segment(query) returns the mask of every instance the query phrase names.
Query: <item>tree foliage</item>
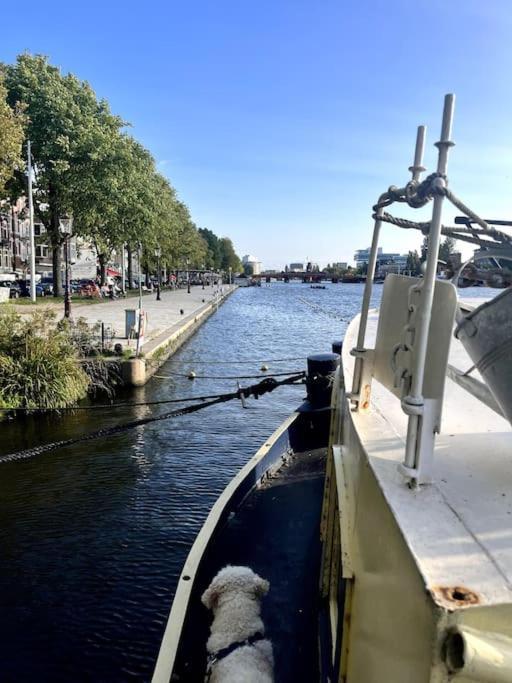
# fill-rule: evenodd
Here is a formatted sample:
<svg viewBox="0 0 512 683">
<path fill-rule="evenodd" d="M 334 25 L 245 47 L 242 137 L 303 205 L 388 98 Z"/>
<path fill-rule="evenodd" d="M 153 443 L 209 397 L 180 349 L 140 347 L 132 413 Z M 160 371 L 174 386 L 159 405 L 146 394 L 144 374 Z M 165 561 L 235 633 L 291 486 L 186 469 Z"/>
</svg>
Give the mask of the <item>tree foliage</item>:
<svg viewBox="0 0 512 683">
<path fill-rule="evenodd" d="M 450 261 L 450 256 L 454 253 L 456 244 L 456 240 L 451 237 L 447 237 L 440 243 L 439 254 L 439 259 L 447 263 Z"/>
<path fill-rule="evenodd" d="M 55 295 L 61 294 L 61 246 L 64 240 L 59 230 L 59 218 L 65 214 L 73 215 L 73 231 L 92 241 L 96 248 L 102 276 L 113 251 L 126 244 L 131 252 L 141 249 L 143 264 L 147 272 L 156 266 L 155 249 L 161 252 L 160 263 L 170 268 L 180 268 L 188 261 L 191 267 L 230 268 L 236 270 L 242 267 L 229 238 L 218 239 L 209 229 L 198 230 L 185 204 L 179 200 L 174 189 L 167 179 L 158 173 L 152 154 L 125 131 L 125 122 L 111 112 L 106 101 L 98 99 L 90 85 L 71 74 L 64 74 L 41 55 L 21 54 L 14 65 L 4 66 L 6 94 L 0 89 L 0 126 L 3 119 L 1 104 L 7 97 L 5 118 L 18 126 L 10 135 L 12 146 L 11 156 L 1 154 L 3 137 L 0 131 L 0 158 L 8 160 L 8 167 L 18 165 L 21 146 L 20 125 L 24 122 L 26 139 L 31 139 L 36 178 L 34 193 L 36 218 L 45 226 L 52 251 Z M 25 194 L 25 180 L 20 172 L 9 185 L 13 199 Z M 22 120 L 20 110 L 25 112 L 26 118 Z M 0 188 L 3 176 L 0 166 Z"/>
<path fill-rule="evenodd" d="M 0 198 L 4 193 L 6 184 L 12 177 L 15 171 L 23 166 L 21 157 L 24 134 L 24 128 L 25 118 L 22 111 L 22 108 L 18 106 L 12 107 L 7 103 L 7 89 L 5 86 L 3 77 L 0 73 Z"/>
<path fill-rule="evenodd" d="M 406 270 L 410 275 L 415 276 L 419 276 L 421 273 L 421 262 L 420 257 L 416 249 L 413 251 L 409 251 L 408 254 L 406 264 Z"/>
</svg>

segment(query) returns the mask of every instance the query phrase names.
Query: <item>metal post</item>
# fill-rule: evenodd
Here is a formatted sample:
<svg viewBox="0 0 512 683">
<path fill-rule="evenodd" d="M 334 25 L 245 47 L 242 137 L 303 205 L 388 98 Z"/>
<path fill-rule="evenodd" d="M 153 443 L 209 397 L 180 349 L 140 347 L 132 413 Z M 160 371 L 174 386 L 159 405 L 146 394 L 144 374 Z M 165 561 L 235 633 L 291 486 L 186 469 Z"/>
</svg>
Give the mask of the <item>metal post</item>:
<svg viewBox="0 0 512 683">
<path fill-rule="evenodd" d="M 369 262 L 367 268 L 367 274 L 364 292 L 356 348 L 352 351 L 356 357 L 354 369 L 352 393 L 356 399 L 359 394 L 362 370 L 363 358 L 365 350 L 364 345 L 368 319 L 368 315 L 372 291 L 378 253 L 378 247 L 382 223 L 381 217 L 385 207 L 379 207 L 376 212 Z M 426 126 L 419 126 L 417 130 L 414 159 L 413 166 L 408 167 L 412 174 L 412 181 L 418 181 L 421 172 L 425 170 L 422 164 L 424 150 Z M 388 197 L 387 192 L 379 197 L 378 205 Z"/>
<path fill-rule="evenodd" d="M 190 282 L 189 262 L 187 258 L 187 293 L 189 294 L 191 293 Z"/>
<path fill-rule="evenodd" d="M 32 302 L 36 303 L 36 288 L 35 249 L 34 220 L 33 198 L 32 185 L 32 166 L 31 145 L 31 141 L 27 140 L 27 166 L 28 188 L 29 218 L 30 269 L 30 294 Z"/>
<path fill-rule="evenodd" d="M 160 292 L 161 288 L 161 280 L 160 259 L 160 254 L 157 258 L 158 277 L 157 278 L 157 287 L 158 287 L 156 300 L 159 301 L 161 300 Z"/>
<path fill-rule="evenodd" d="M 136 352 L 136 356 L 139 356 L 140 352 L 140 346 L 142 326 L 142 293 L 141 270 L 141 246 L 139 242 L 137 250 L 138 260 L 138 282 L 139 294 L 138 317 L 138 328 L 137 337 Z"/>
<path fill-rule="evenodd" d="M 434 196 L 433 207 L 428 240 L 428 251 L 425 274 L 421 287 L 421 296 L 418 308 L 415 336 L 414 366 L 412 370 L 412 378 L 410 394 L 403 399 L 404 410 L 409 406 L 413 410 L 423 406 L 423 395 L 422 395 L 429 330 L 434 292 L 442 225 L 441 221 L 444 196 L 441 192 Z M 439 176 L 435 181 L 436 186 L 440 189 L 446 188 L 446 174 L 449 148 L 455 144 L 450 140 L 452 126 L 455 98 L 453 94 L 445 95 L 441 135 L 441 140 L 435 144 L 439 150 L 437 172 Z M 407 434 L 406 451 L 404 465 L 409 468 L 416 468 L 418 464 L 416 460 L 418 430 L 420 423 L 420 416 L 416 414 L 410 414 Z"/>
<path fill-rule="evenodd" d="M 125 245 L 124 242 L 121 246 L 121 288 L 122 296 L 125 297 L 126 295 L 126 289 L 125 280 L 126 274 L 125 251 Z"/>
<path fill-rule="evenodd" d="M 70 236 L 71 235 L 67 234 L 64 242 L 65 260 L 65 276 L 66 282 L 65 291 L 64 312 L 64 316 L 69 319 L 71 316 L 71 309 L 70 286 Z"/>
<path fill-rule="evenodd" d="M 104 322 L 101 322 L 101 349 L 102 353 L 104 352 L 105 342 L 105 326 Z"/>
</svg>

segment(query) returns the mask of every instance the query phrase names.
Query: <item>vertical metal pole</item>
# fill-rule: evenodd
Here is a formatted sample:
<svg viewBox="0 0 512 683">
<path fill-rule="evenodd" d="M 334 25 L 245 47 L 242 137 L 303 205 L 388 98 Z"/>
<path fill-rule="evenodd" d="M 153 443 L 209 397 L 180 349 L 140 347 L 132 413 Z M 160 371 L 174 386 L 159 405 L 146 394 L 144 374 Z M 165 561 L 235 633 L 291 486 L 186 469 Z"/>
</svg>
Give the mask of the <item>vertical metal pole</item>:
<svg viewBox="0 0 512 683">
<path fill-rule="evenodd" d="M 418 181 L 420 176 L 421 172 L 425 171 L 425 167 L 422 164 L 425 142 L 426 126 L 418 126 L 417 132 L 415 152 L 413 165 L 408 169 L 412 172 L 412 181 Z"/>
<path fill-rule="evenodd" d="M 156 300 L 159 301 L 161 300 L 161 277 L 160 260 L 160 256 L 158 256 L 157 259 L 157 267 L 158 271 L 157 286 L 158 287 Z"/>
<path fill-rule="evenodd" d="M 419 406 L 423 405 L 423 398 L 422 394 L 430 323 L 438 260 L 442 223 L 441 223 L 444 195 L 440 193 L 434 196 L 433 207 L 428 240 L 428 251 L 425 276 L 421 286 L 421 293 L 416 322 L 414 363 L 410 394 L 404 398 L 404 403 Z M 445 96 L 440 142 L 435 143 L 439 150 L 437 172 L 440 176 L 434 181 L 440 190 L 446 187 L 445 174 L 446 176 L 449 148 L 455 144 L 450 140 L 453 118 L 455 97 L 452 93 Z M 411 415 L 409 419 L 406 448 L 405 463 L 406 467 L 414 468 L 416 466 L 417 436 L 420 419 L 418 415 Z"/>
<path fill-rule="evenodd" d="M 31 141 L 27 140 L 27 164 L 28 186 L 29 219 L 29 233 L 30 255 L 30 291 L 31 301 L 35 303 L 36 301 L 36 288 L 35 249 L 34 220 L 33 198 L 32 185 L 32 168 L 31 145 Z"/>
<path fill-rule="evenodd" d="M 102 353 L 104 352 L 105 338 L 105 326 L 104 322 L 101 322 L 101 349 Z"/>
<path fill-rule="evenodd" d="M 125 251 L 125 246 L 124 242 L 121 246 L 121 290 L 123 297 L 126 296 L 126 289 L 125 280 L 126 274 Z"/>
<path fill-rule="evenodd" d="M 138 318 L 138 328 L 137 337 L 136 352 L 136 356 L 139 356 L 140 353 L 142 324 L 142 293 L 141 270 L 141 246 L 139 242 L 137 250 L 138 260 L 138 281 L 139 295 Z"/>
<path fill-rule="evenodd" d="M 65 291 L 64 314 L 66 318 L 71 318 L 70 284 L 70 236 L 71 235 L 67 234 L 64 242 L 65 258 L 65 276 L 66 282 Z"/>
<path fill-rule="evenodd" d="M 364 345 L 368 319 L 368 315 L 372 291 L 378 253 L 378 245 L 382 223 L 381 218 L 384 208 L 380 206 L 376 212 L 369 262 L 367 268 L 367 273 L 360 318 L 360 322 L 355 352 L 363 353 L 365 349 Z M 418 181 L 421 172 L 425 170 L 422 164 L 424 150 L 426 126 L 419 126 L 417 131 L 413 166 L 408 167 L 412 174 L 412 181 Z M 359 393 L 363 358 L 360 356 L 356 356 L 353 379 L 352 394 L 356 395 Z M 379 199 L 378 203 L 387 198 L 387 193 L 384 193 Z"/>
</svg>

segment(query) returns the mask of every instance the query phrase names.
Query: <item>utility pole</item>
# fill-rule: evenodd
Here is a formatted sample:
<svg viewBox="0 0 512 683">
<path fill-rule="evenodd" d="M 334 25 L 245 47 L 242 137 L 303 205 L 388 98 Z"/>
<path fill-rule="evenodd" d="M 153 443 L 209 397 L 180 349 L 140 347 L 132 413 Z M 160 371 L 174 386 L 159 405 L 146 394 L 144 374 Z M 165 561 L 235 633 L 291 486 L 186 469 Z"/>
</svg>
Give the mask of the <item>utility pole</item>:
<svg viewBox="0 0 512 683">
<path fill-rule="evenodd" d="M 30 292 L 31 300 L 34 304 L 36 301 L 36 288 L 35 253 L 34 219 L 34 215 L 32 185 L 32 169 L 31 146 L 31 141 L 27 140 L 27 166 L 28 188 L 29 216 L 29 229 L 30 251 Z"/>
</svg>

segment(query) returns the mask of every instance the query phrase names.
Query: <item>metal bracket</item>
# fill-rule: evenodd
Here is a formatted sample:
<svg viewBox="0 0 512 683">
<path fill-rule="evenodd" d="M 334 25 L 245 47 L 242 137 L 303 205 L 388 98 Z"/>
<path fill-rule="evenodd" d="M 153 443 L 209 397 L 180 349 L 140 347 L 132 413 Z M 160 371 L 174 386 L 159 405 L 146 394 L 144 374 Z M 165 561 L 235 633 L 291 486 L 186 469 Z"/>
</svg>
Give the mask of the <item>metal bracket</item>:
<svg viewBox="0 0 512 683">
<path fill-rule="evenodd" d="M 350 399 L 353 405 L 353 410 L 357 412 L 368 412 L 370 407 L 371 387 L 373 375 L 374 361 L 374 349 L 366 349 L 360 350 L 356 349 L 352 349 L 350 353 L 356 357 L 354 372 L 355 377 L 357 372 L 358 381 L 357 384 L 358 388 L 356 392 L 347 393 L 347 397 Z"/>
<path fill-rule="evenodd" d="M 440 407 L 438 399 L 426 399 L 420 404 L 407 403 L 406 396 L 402 402 L 402 408 L 409 416 L 409 420 L 419 421 L 414 446 L 414 466 L 410 466 L 403 463 L 399 464 L 398 469 L 402 475 L 411 481 L 414 485 L 429 484 L 433 482 L 433 467 L 435 435 L 440 429 L 439 421 Z"/>
</svg>

